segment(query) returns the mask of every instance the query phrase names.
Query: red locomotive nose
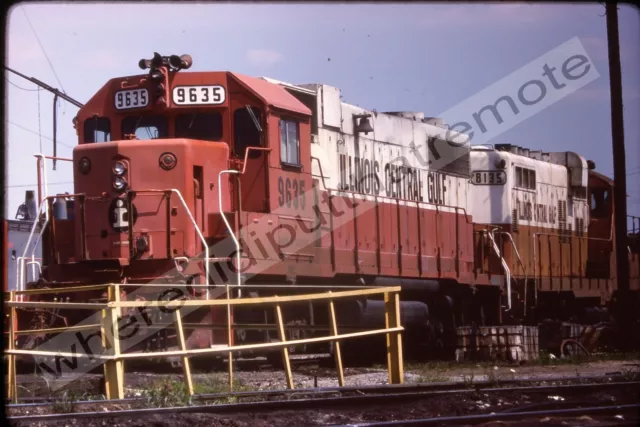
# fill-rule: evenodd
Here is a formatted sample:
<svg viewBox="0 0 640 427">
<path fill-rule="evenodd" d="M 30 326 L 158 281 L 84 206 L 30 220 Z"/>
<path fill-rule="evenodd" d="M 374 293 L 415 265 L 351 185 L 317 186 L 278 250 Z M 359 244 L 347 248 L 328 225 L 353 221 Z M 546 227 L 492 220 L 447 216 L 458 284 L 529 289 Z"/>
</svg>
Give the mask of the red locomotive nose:
<svg viewBox="0 0 640 427">
<path fill-rule="evenodd" d="M 84 202 L 84 225 L 76 223 L 77 249 L 83 245 L 81 236 L 84 232 L 86 251 L 84 257 L 92 259 L 169 260 L 176 256 L 194 256 L 202 245 L 195 226 L 203 233 L 208 226 L 204 212 L 219 213 L 218 199 L 217 174 L 228 167 L 228 147 L 226 143 L 183 139 L 130 140 L 82 145 L 76 149 L 77 167 L 76 191 L 88 195 Z M 229 191 L 223 191 L 223 205 L 229 204 Z M 81 165 L 91 164 L 90 168 L 81 169 Z M 78 252 L 78 258 L 83 260 L 83 255 Z"/>
</svg>

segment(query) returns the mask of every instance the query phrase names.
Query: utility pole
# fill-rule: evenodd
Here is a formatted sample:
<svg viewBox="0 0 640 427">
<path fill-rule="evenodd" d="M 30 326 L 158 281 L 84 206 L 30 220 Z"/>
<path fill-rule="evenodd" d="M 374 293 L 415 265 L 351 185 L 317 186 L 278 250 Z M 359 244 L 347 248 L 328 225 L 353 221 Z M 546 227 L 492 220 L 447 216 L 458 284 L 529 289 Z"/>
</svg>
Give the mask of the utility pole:
<svg viewBox="0 0 640 427">
<path fill-rule="evenodd" d="M 618 312 L 616 316 L 620 323 L 622 335 L 622 343 L 627 342 L 623 337 L 627 334 L 631 317 L 632 303 L 629 293 L 629 268 L 627 242 L 626 170 L 623 119 L 623 105 L 620 56 L 618 22 L 617 3 L 606 3 L 606 15 L 610 79 L 612 140 L 614 173 L 614 207 L 616 274 Z"/>
<path fill-rule="evenodd" d="M 60 91 L 35 78 L 27 76 L 10 68 L 5 65 L 4 68 L 9 71 L 33 83 L 54 94 L 53 107 L 53 157 L 57 157 L 57 111 L 56 106 L 58 98 L 61 98 L 74 105 L 79 108 L 81 108 L 85 105 L 83 104 Z M 56 161 L 54 158 L 53 163 L 53 170 L 56 170 Z"/>
</svg>

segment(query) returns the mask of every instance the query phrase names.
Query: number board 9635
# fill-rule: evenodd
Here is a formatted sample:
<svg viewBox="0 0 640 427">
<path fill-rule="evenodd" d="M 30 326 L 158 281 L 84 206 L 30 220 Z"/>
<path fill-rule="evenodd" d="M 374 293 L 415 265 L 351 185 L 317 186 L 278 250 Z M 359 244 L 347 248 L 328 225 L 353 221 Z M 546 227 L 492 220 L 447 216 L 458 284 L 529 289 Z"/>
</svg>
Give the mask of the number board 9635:
<svg viewBox="0 0 640 427">
<path fill-rule="evenodd" d="M 507 179 L 506 172 L 501 170 L 500 171 L 495 170 L 491 171 L 473 171 L 471 175 L 471 183 L 475 185 L 504 185 Z"/>
<path fill-rule="evenodd" d="M 172 95 L 173 103 L 177 105 L 216 105 L 223 104 L 226 100 L 226 96 L 225 87 L 218 85 L 207 85 L 203 86 L 177 86 L 173 88 Z"/>
<path fill-rule="evenodd" d="M 115 108 L 119 110 L 129 109 L 136 108 L 142 108 L 146 107 L 149 103 L 149 99 L 148 92 L 146 88 L 142 88 L 140 89 L 136 89 L 124 90 L 116 92 L 114 98 Z"/>
</svg>

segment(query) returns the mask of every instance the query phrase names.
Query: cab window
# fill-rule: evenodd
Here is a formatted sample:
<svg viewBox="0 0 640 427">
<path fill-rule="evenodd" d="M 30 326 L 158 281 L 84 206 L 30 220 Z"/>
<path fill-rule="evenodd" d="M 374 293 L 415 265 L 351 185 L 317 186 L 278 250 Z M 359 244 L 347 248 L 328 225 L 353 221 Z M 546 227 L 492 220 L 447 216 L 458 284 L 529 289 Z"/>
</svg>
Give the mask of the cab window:
<svg viewBox="0 0 640 427">
<path fill-rule="evenodd" d="M 85 120 L 84 125 L 84 143 L 107 142 L 111 141 L 110 124 L 109 118 L 96 116 Z"/>
<path fill-rule="evenodd" d="M 607 189 L 597 188 L 593 188 L 591 194 L 591 217 L 596 218 L 604 218 L 609 215 L 610 201 L 609 192 Z"/>
<path fill-rule="evenodd" d="M 234 152 L 239 158 L 244 158 L 247 147 L 257 147 L 261 146 L 261 112 L 258 108 L 252 107 L 242 107 L 235 110 L 233 118 L 234 124 Z M 248 158 L 256 158 L 263 154 L 258 151 L 251 151 Z"/>
<path fill-rule="evenodd" d="M 281 161 L 283 164 L 299 166 L 300 165 L 299 158 L 299 134 L 298 123 L 291 120 L 281 119 L 280 123 Z"/>
<path fill-rule="evenodd" d="M 525 168 L 516 166 L 515 169 L 515 177 L 516 187 L 525 189 L 536 190 L 536 177 L 535 170 Z"/>
<path fill-rule="evenodd" d="M 186 138 L 210 141 L 220 141 L 222 138 L 222 115 L 217 112 L 209 112 L 205 113 L 182 114 L 177 116 L 175 122 L 175 137 L 180 138 Z"/>
<path fill-rule="evenodd" d="M 164 138 L 168 137 L 168 130 L 167 121 L 164 116 L 130 116 L 122 120 L 122 138 L 126 140 L 126 135 L 131 134 L 135 134 L 136 138 L 142 140 Z"/>
</svg>

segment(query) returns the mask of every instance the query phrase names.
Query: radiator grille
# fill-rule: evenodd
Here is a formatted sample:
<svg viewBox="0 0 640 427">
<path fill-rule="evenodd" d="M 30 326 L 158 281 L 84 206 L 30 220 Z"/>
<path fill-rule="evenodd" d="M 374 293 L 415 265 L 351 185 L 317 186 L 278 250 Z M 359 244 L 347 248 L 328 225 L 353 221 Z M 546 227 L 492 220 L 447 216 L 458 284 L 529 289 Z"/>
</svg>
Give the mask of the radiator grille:
<svg viewBox="0 0 640 427">
<path fill-rule="evenodd" d="M 576 231 L 578 236 L 583 237 L 584 235 L 584 218 L 576 218 Z"/>
<path fill-rule="evenodd" d="M 558 200 L 558 226 L 559 230 L 558 234 L 561 242 L 566 242 L 566 238 L 565 235 L 567 230 L 566 211 L 566 201 Z"/>
</svg>

